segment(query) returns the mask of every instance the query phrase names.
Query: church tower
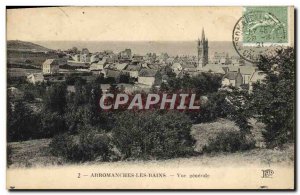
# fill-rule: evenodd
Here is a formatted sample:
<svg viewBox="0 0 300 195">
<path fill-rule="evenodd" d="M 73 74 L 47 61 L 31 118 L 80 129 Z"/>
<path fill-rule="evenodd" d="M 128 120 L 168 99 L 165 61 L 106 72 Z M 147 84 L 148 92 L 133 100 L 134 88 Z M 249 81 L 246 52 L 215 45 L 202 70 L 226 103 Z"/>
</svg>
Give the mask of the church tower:
<svg viewBox="0 0 300 195">
<path fill-rule="evenodd" d="M 198 68 L 202 68 L 203 67 L 207 64 L 208 64 L 208 41 L 206 37 L 205 39 L 204 27 L 202 30 L 202 35 L 201 40 L 198 38 L 197 48 L 198 52 Z"/>
</svg>

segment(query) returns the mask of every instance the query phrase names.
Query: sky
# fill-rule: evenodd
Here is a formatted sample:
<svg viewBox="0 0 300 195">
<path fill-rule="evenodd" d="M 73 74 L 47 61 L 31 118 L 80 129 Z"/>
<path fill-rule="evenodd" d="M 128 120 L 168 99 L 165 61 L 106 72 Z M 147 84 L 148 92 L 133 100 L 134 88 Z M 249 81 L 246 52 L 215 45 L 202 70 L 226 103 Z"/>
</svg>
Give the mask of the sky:
<svg viewBox="0 0 300 195">
<path fill-rule="evenodd" d="M 7 40 L 38 41 L 193 41 L 201 36 L 202 28 L 204 28 L 206 36 L 211 41 L 231 41 L 233 28 L 235 24 L 242 15 L 242 7 L 54 7 L 52 8 L 43 8 L 7 9 Z"/>
</svg>

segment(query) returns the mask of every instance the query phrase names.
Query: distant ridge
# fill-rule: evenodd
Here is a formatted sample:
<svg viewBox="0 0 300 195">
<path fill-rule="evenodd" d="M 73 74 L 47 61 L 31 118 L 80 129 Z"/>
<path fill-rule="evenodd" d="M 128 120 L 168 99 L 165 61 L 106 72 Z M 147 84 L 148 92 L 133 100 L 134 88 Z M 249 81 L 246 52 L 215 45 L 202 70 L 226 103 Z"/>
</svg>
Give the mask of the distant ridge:
<svg viewBox="0 0 300 195">
<path fill-rule="evenodd" d="M 7 41 L 7 50 L 13 50 L 24 51 L 41 52 L 45 52 L 52 51 L 52 50 L 47 48 L 40 45 L 29 42 L 22 41 L 18 40 L 11 40 Z"/>
</svg>

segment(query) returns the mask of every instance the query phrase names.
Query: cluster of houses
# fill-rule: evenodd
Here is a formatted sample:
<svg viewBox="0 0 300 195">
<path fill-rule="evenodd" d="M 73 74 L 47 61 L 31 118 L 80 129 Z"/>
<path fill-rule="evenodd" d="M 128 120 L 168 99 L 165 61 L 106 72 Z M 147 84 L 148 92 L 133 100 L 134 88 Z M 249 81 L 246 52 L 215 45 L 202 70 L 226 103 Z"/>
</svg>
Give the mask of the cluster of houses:
<svg viewBox="0 0 300 195">
<path fill-rule="evenodd" d="M 63 57 L 66 60 L 56 59 L 47 59 L 42 65 L 42 73 L 35 73 L 28 75 L 27 80 L 33 83 L 42 82 L 45 75 L 55 75 L 59 73 L 66 73 L 71 71 L 84 72 L 88 72 L 92 75 L 101 75 L 106 78 L 114 78 L 117 84 L 122 75 L 126 75 L 133 81 L 135 86 L 145 88 L 150 88 L 154 85 L 160 85 L 161 82 L 167 82 L 168 79 L 167 72 L 172 71 L 177 77 L 181 77 L 186 74 L 193 76 L 206 72 L 223 75 L 222 84 L 222 89 L 231 86 L 239 88 L 240 87 L 247 87 L 251 92 L 253 83 L 261 81 L 265 78 L 265 74 L 257 70 L 255 66 L 251 65 L 247 65 L 239 58 L 235 57 L 231 57 L 226 53 L 214 53 L 214 57 L 210 59 L 207 57 L 208 53 L 208 47 L 203 43 L 208 43 L 204 36 L 202 41 L 198 41 L 198 58 L 195 56 L 181 56 L 171 57 L 166 53 L 162 53 L 161 55 L 157 55 L 154 53 L 150 53 L 143 55 L 132 54 L 131 49 L 126 49 L 116 54 L 114 52 L 107 50 L 100 52 L 92 53 L 91 54 L 87 48 L 82 49 L 82 51 L 75 53 L 69 53 Z"/>
<path fill-rule="evenodd" d="M 188 74 L 192 76 L 196 76 L 201 73 L 204 72 L 215 74 L 223 75 L 222 86 L 224 88 L 231 86 L 238 88 L 242 86 L 248 87 L 251 92 L 252 88 L 252 84 L 261 81 L 265 78 L 265 74 L 253 66 L 239 66 L 232 64 L 228 65 L 212 64 L 208 64 L 201 68 L 197 67 L 191 63 L 175 62 L 170 65 L 155 64 L 149 64 L 143 61 L 138 62 L 123 62 L 109 63 L 106 57 L 104 57 L 100 60 L 92 63 L 85 69 L 77 69 L 77 71 L 84 71 L 89 72 L 93 75 L 101 75 L 107 78 L 113 78 L 117 81 L 123 75 L 127 75 L 135 81 L 135 85 L 144 88 L 151 88 L 155 84 L 157 79 L 160 78 L 162 82 L 167 82 L 168 78 L 166 71 L 166 67 L 174 73 L 175 73 L 177 77 L 181 77 L 185 74 Z M 43 82 L 46 75 L 53 75 L 67 71 L 61 68 L 59 62 L 55 59 L 47 59 L 42 66 L 42 73 L 33 73 L 27 76 L 28 81 L 34 83 Z"/>
</svg>

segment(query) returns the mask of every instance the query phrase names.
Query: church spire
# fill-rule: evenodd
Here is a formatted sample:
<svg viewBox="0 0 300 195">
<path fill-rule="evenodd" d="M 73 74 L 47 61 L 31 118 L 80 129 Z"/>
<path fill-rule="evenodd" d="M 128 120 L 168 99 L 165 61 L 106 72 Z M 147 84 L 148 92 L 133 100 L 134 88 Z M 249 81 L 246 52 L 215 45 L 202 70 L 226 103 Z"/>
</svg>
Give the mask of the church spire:
<svg viewBox="0 0 300 195">
<path fill-rule="evenodd" d="M 205 35 L 204 28 L 202 28 L 202 40 L 205 40 Z"/>
</svg>

